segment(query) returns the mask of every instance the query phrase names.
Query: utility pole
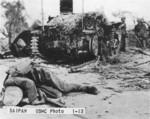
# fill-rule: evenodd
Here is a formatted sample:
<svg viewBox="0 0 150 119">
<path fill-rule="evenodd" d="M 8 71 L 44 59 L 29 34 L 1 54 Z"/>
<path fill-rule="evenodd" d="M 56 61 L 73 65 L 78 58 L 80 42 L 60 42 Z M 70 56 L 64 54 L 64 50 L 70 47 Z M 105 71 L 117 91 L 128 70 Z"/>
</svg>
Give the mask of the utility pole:
<svg viewBox="0 0 150 119">
<path fill-rule="evenodd" d="M 84 29 L 84 0 L 82 0 L 82 29 Z"/>
<path fill-rule="evenodd" d="M 44 31 L 44 11 L 43 4 L 43 0 L 41 0 L 41 8 L 42 20 L 42 31 Z"/>
</svg>

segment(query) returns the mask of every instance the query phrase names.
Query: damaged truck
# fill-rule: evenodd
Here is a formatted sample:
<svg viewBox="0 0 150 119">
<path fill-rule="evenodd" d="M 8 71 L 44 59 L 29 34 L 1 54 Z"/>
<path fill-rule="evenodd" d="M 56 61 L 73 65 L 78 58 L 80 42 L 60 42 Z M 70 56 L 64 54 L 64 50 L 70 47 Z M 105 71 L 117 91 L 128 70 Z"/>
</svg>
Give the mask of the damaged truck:
<svg viewBox="0 0 150 119">
<path fill-rule="evenodd" d="M 27 30 L 20 33 L 15 39 L 12 44 L 10 48 L 14 56 L 19 57 L 31 56 L 35 53 L 40 54 L 44 57 L 48 59 L 53 58 L 56 60 L 66 57 L 72 59 L 79 59 L 85 57 L 97 57 L 100 48 L 102 53 L 103 53 L 103 51 L 107 51 L 107 53 L 110 57 L 118 54 L 118 53 L 120 46 L 119 25 L 116 23 L 106 23 L 106 19 L 103 14 L 97 13 L 87 13 L 83 15 L 81 14 L 73 14 L 61 15 L 54 18 L 46 25 L 42 26 L 37 26 L 36 28 L 32 28 L 32 30 Z M 101 16 L 102 21 L 100 26 L 101 28 L 102 37 L 101 38 L 101 42 L 97 41 L 99 40 L 96 29 L 96 18 L 97 16 Z"/>
</svg>

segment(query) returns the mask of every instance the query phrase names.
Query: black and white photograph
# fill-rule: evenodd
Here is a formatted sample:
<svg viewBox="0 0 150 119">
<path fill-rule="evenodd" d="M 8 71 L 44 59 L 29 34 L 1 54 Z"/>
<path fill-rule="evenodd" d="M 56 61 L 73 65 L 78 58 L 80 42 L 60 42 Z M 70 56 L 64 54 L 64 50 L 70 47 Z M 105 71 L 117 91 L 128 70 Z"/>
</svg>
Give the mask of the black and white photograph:
<svg viewBox="0 0 150 119">
<path fill-rule="evenodd" d="M 150 119 L 150 12 L 150 0 L 0 0 L 0 119 Z"/>
</svg>

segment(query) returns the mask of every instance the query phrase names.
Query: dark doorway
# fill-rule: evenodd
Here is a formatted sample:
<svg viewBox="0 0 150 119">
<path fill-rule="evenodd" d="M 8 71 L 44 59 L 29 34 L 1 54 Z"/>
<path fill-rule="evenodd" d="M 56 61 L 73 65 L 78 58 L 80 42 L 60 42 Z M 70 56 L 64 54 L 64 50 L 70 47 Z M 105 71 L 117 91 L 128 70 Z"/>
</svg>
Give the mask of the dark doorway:
<svg viewBox="0 0 150 119">
<path fill-rule="evenodd" d="M 73 0 L 60 0 L 60 13 L 72 13 L 73 11 Z"/>
</svg>

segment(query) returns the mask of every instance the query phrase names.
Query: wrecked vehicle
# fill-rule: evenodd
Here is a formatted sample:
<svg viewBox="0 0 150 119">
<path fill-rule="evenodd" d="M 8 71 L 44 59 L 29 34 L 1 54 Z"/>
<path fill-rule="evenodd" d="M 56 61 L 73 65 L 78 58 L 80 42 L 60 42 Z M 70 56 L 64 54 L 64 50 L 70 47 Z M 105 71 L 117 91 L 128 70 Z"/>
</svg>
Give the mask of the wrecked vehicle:
<svg viewBox="0 0 150 119">
<path fill-rule="evenodd" d="M 96 57 L 98 54 L 99 47 L 106 49 L 108 52 L 109 56 L 116 55 L 119 48 L 120 42 L 118 32 L 118 25 L 113 23 L 108 25 L 103 22 L 101 23 L 105 25 L 101 26 L 104 32 L 102 39 L 103 43 L 99 43 L 98 40 L 97 32 L 95 28 L 96 22 L 96 17 L 100 14 L 93 13 L 89 13 L 84 15 L 76 14 L 62 15 L 52 19 L 50 23 L 44 26 L 44 32 L 42 26 L 38 26 L 38 27 L 32 30 L 27 30 L 20 33 L 14 41 L 11 46 L 11 50 L 12 50 L 14 56 L 18 57 L 27 56 L 31 55 L 34 47 L 34 51 L 39 53 L 46 58 L 51 58 L 60 59 L 64 57 L 75 59 L 79 59 L 79 57 L 88 56 L 92 57 Z M 106 18 L 101 14 L 100 13 L 102 20 Z M 35 43 L 31 42 L 35 40 Z"/>
</svg>

